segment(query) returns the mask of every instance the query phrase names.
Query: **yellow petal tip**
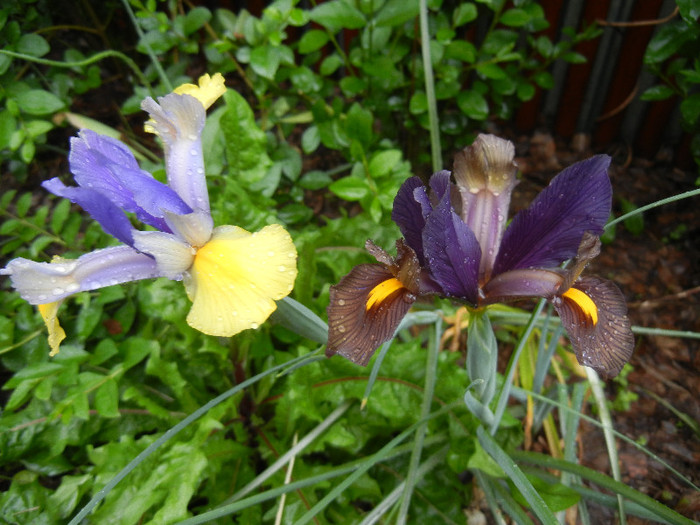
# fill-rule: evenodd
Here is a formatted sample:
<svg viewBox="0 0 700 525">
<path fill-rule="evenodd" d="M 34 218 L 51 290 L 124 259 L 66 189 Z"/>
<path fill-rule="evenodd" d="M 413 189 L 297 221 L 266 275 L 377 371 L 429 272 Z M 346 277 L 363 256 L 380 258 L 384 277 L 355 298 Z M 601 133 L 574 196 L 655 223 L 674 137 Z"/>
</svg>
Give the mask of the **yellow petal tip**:
<svg viewBox="0 0 700 525">
<path fill-rule="evenodd" d="M 226 90 L 224 76 L 220 73 L 216 73 L 212 76 L 205 74 L 198 79 L 198 85 L 187 83 L 177 87 L 173 92 L 177 94 L 185 94 L 190 95 L 196 98 L 201 102 L 206 110 L 219 98 L 224 94 Z"/>
</svg>

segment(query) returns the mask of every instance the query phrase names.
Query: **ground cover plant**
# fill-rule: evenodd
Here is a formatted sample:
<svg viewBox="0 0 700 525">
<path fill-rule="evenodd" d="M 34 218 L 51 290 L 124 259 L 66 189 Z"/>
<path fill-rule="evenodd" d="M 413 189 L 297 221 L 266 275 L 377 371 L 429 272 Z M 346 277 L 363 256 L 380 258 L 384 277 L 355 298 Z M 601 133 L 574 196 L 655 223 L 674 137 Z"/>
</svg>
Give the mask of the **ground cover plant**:
<svg viewBox="0 0 700 525">
<path fill-rule="evenodd" d="M 615 274 L 596 277 L 584 267 L 615 251 L 616 229 L 644 236 L 643 212 L 700 194 L 692 189 L 622 214 L 613 203 L 607 155 L 573 160 L 524 213 L 509 221 L 509 203 L 516 180 L 513 143 L 492 133 L 539 90 L 552 87 L 548 68 L 554 60 L 582 61 L 574 46 L 599 34 L 594 26 L 567 30 L 557 42 L 540 34 L 547 24 L 542 6 L 535 1 L 461 3 L 335 0 L 308 6 L 289 1 L 273 2 L 258 13 L 177 2 L 83 3 L 74 18 L 39 2 L 18 0 L 0 8 L 2 99 L 0 146 L 3 152 L 1 351 L 4 408 L 0 417 L 1 519 L 8 523 L 283 523 L 463 523 L 486 518 L 495 523 L 589 523 L 606 519 L 690 523 L 687 499 L 697 498 L 697 478 L 666 461 L 639 442 L 615 431 L 610 412 L 632 401 L 625 387 L 634 332 L 698 339 L 698 333 L 630 326 Z M 616 442 L 634 446 L 659 464 L 678 491 L 663 502 L 626 483 L 620 472 Z M 611 472 L 582 465 L 579 438 L 584 425 L 602 428 Z M 694 418 L 673 406 L 683 431 L 699 433 Z"/>
</svg>

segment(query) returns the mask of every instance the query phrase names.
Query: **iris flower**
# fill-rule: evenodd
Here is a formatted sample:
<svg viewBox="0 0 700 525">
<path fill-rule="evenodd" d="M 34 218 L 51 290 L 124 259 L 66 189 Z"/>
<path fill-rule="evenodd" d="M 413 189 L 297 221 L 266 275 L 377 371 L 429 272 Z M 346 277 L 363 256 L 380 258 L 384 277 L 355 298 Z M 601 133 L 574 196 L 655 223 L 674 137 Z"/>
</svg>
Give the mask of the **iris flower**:
<svg viewBox="0 0 700 525">
<path fill-rule="evenodd" d="M 331 290 L 328 312 L 330 330 L 327 354 L 340 354 L 359 364 L 366 365 L 377 346 L 391 337 L 405 314 L 419 295 L 432 294 L 454 298 L 475 308 L 534 297 L 544 298 L 554 305 L 568 334 L 579 362 L 607 376 L 617 375 L 631 355 L 634 343 L 623 295 L 613 282 L 594 276 L 581 276 L 584 266 L 600 252 L 600 237 L 611 210 L 612 190 L 607 171 L 610 161 L 608 156 L 598 155 L 570 166 L 557 175 L 526 209 L 516 215 L 506 227 L 508 208 L 517 173 L 513 143 L 491 135 L 479 135 L 473 144 L 456 156 L 453 173 L 442 171 L 432 175 L 427 188 L 417 176 L 403 183 L 395 198 L 392 217 L 402 232 L 395 260 L 369 242 L 369 251 L 381 264 L 358 265 Z M 560 266 L 567 260 L 573 261 L 564 269 Z"/>
<path fill-rule="evenodd" d="M 150 116 L 145 130 L 158 134 L 164 147 L 167 184 L 163 184 L 141 168 L 128 148 L 117 140 L 83 128 L 71 141 L 69 165 L 78 186 L 70 187 L 55 178 L 42 183 L 46 189 L 79 205 L 122 244 L 91 252 L 73 260 L 58 257 L 50 262 L 37 262 L 21 258 L 10 261 L 1 273 L 9 276 L 15 289 L 29 303 L 38 305 L 48 329 L 51 355 L 55 355 L 65 334 L 57 319 L 58 308 L 64 299 L 76 293 L 132 281 L 161 277 L 183 281 L 192 304 L 186 319 L 189 325 L 208 335 L 231 336 L 243 330 L 258 327 L 276 308 L 275 302 L 291 292 L 296 275 L 296 249 L 289 234 L 279 225 L 273 223 L 254 233 L 232 225 L 213 227 L 206 184 L 201 138 L 207 108 L 225 92 L 223 76 L 201 76 L 198 85 L 186 84 L 156 101 L 149 97 L 140 105 Z M 153 228 L 148 230 L 135 229 L 125 212 L 132 214 L 143 224 Z"/>
</svg>

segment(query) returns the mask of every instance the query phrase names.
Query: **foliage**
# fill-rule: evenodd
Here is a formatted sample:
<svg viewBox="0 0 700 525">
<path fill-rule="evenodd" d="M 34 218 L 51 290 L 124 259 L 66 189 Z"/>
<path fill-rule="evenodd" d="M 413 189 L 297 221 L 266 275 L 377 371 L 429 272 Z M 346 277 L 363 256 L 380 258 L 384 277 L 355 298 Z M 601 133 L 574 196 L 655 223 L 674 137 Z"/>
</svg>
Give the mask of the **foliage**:
<svg viewBox="0 0 700 525">
<path fill-rule="evenodd" d="M 647 47 L 644 58 L 645 65 L 661 82 L 646 90 L 640 97 L 644 100 L 664 100 L 676 96 L 681 98 L 680 106 L 683 126 L 692 136 L 691 151 L 698 165 L 700 165 L 700 94 L 696 91 L 700 82 L 700 61 L 697 57 L 700 50 L 700 24 L 697 19 L 700 13 L 695 2 L 684 0 L 676 0 L 682 18 L 668 23 L 660 28 Z"/>
<path fill-rule="evenodd" d="M 34 309 L 6 287 L 0 307 L 0 362 L 3 368 L 3 411 L 0 417 L 1 521 L 12 523 L 65 523 L 85 508 L 91 523 L 173 523 L 217 509 L 243 523 L 272 522 L 282 506 L 285 522 L 357 522 L 392 511 L 416 522 L 463 523 L 465 509 L 478 514 L 485 503 L 523 523 L 593 500 L 615 509 L 616 500 L 586 487 L 584 479 L 624 494 L 633 504 L 628 512 L 684 523 L 676 513 L 600 473 L 592 473 L 576 464 L 576 433 L 587 388 L 552 319 L 510 308 L 497 307 L 468 327 L 460 310 L 449 303 L 423 304 L 407 318 L 399 335 L 379 352 L 373 368 L 363 369 L 340 358 L 320 359 L 318 344 L 295 333 L 299 325 L 271 322 L 227 340 L 202 335 L 185 324 L 187 301 L 182 285 L 158 279 L 76 295 L 62 306 L 60 317 L 69 336 L 56 358 L 49 358 L 43 322 Z M 78 209 L 32 186 L 27 170 L 49 153 L 55 113 L 71 109 L 105 121 L 99 130 L 121 137 L 136 151 L 143 168 L 163 178 L 163 164 L 140 134 L 142 116 L 137 107 L 146 95 L 163 95 L 201 70 L 223 72 L 234 86 L 208 115 L 203 148 L 215 223 L 238 224 L 252 231 L 272 222 L 283 222 L 293 235 L 299 255 L 299 273 L 292 297 L 310 310 L 297 314 L 321 327 L 330 287 L 354 265 L 371 260 L 361 248 L 368 237 L 388 249 L 399 235 L 389 216 L 397 186 L 427 163 L 428 91 L 424 85 L 417 30 L 419 2 L 330 0 L 305 10 L 292 1 L 273 2 L 259 15 L 156 0 L 95 3 L 98 19 L 110 20 L 125 8 L 133 13 L 137 39 L 105 26 L 79 32 L 86 41 L 52 39 L 60 15 L 41 1 L 15 0 L 0 7 L 0 32 L 6 53 L 0 53 L 0 144 L 14 178 L 0 199 L 2 256 L 50 260 L 54 254 L 70 258 L 114 242 Z M 449 10 L 440 1 L 429 1 L 430 49 L 444 153 L 464 144 L 489 119 L 509 119 L 520 104 L 552 84 L 548 69 L 554 60 L 581 61 L 574 44 L 597 34 L 593 26 L 554 43 L 540 33 L 546 27 L 542 6 L 533 0 L 463 2 Z M 104 88 L 112 75 L 119 77 L 118 115 L 106 115 L 81 101 Z M 553 478 L 545 460 L 516 451 L 541 431 L 561 459 Z M 496 347 L 516 345 L 523 358 L 502 376 L 496 374 Z M 63 116 L 95 128 L 98 124 L 74 113 Z M 102 38 L 118 43 L 119 51 L 104 50 Z M 470 361 L 465 358 L 464 332 L 470 332 Z M 474 377 L 490 380 L 469 386 Z M 452 340 L 456 351 L 443 351 Z"/>
</svg>

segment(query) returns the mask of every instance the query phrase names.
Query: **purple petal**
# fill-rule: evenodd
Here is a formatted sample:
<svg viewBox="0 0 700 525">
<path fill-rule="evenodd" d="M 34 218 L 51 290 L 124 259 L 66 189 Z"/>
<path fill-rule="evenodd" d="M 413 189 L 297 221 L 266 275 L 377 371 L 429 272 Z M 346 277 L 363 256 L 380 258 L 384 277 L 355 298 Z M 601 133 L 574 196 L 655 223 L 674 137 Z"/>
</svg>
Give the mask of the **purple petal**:
<svg viewBox="0 0 700 525">
<path fill-rule="evenodd" d="M 44 182 L 42 186 L 55 195 L 65 198 L 80 206 L 95 220 L 101 225 L 104 231 L 129 246 L 133 245 L 132 225 L 122 210 L 106 196 L 90 188 L 78 187 L 66 187 L 57 177 Z"/>
<path fill-rule="evenodd" d="M 575 255 L 584 232 L 589 231 L 599 236 L 610 214 L 612 191 L 607 169 L 611 158 L 602 154 L 569 166 L 553 179 L 549 186 L 538 195 L 528 208 L 517 214 L 505 232 L 494 267 L 494 274 L 518 268 L 555 267 Z"/>
<path fill-rule="evenodd" d="M 411 177 L 404 182 L 400 188 L 394 200 L 392 214 L 392 220 L 398 225 L 403 236 L 407 243 L 414 251 L 422 264 L 424 259 L 423 253 L 422 236 L 422 232 L 425 226 L 424 212 L 420 201 L 416 198 L 416 194 L 420 196 L 424 204 L 429 203 L 425 189 L 421 180 L 417 177 Z"/>
<path fill-rule="evenodd" d="M 9 275 L 13 285 L 20 295 L 31 304 L 44 304 L 54 302 L 81 291 L 86 291 L 132 281 L 156 277 L 160 276 L 154 259 L 127 246 L 117 246 L 92 252 L 73 260 L 61 259 L 55 262 L 37 262 L 21 258 L 10 261 L 2 273 Z"/>
<path fill-rule="evenodd" d="M 78 137 L 71 138 L 71 150 L 69 158 L 71 169 L 79 186 L 97 191 L 126 211 L 135 213 L 139 220 L 164 231 L 169 231 L 163 218 L 165 211 L 180 214 L 191 213 L 191 208 L 168 186 L 156 180 L 148 173 L 140 169 L 130 151 L 118 140 L 103 136 L 89 130 L 81 130 Z"/>
<path fill-rule="evenodd" d="M 447 295 L 463 298 L 475 305 L 478 298 L 478 273 L 481 251 L 477 240 L 474 234 L 461 220 L 452 209 L 449 191 L 445 191 L 441 200 L 427 219 L 425 228 L 423 232 L 423 245 L 428 267 L 433 278 L 442 288 Z"/>
</svg>

